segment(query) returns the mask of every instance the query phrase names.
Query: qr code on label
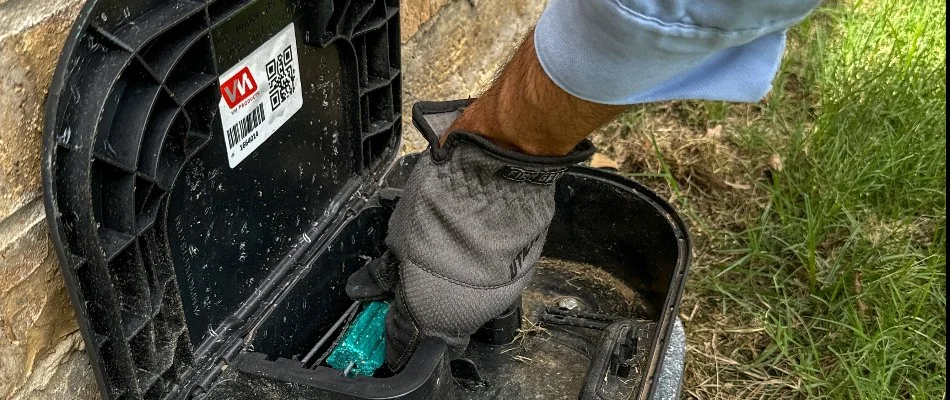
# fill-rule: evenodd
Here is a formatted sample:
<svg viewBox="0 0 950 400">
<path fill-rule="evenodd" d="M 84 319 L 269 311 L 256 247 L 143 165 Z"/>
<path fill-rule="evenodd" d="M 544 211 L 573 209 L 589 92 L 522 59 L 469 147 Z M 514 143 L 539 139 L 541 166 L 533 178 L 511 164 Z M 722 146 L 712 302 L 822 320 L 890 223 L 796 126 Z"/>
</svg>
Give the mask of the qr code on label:
<svg viewBox="0 0 950 400">
<path fill-rule="evenodd" d="M 295 89 L 296 71 L 294 70 L 293 53 L 291 46 L 287 46 L 277 57 L 269 61 L 266 65 L 266 70 L 270 88 L 269 94 L 272 111 L 276 110 L 286 100 L 294 94 Z"/>
</svg>

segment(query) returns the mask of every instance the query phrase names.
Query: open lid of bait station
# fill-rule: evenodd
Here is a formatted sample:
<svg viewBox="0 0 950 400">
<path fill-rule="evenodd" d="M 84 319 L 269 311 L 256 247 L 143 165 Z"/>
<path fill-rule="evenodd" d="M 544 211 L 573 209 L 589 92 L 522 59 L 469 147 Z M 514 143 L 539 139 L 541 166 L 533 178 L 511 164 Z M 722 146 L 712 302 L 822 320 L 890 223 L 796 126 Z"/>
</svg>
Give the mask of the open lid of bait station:
<svg viewBox="0 0 950 400">
<path fill-rule="evenodd" d="M 91 0 L 84 6 L 68 39 L 50 91 L 43 154 L 43 180 L 52 235 L 98 382 L 105 398 L 152 398 L 179 391 L 189 378 L 211 367 L 229 335 L 237 338 L 258 315 L 254 313 L 285 283 L 283 278 L 296 268 L 309 245 L 351 206 L 357 190 L 378 178 L 395 157 L 401 135 L 398 0 L 333 1 L 329 0 L 149 0 L 145 1 Z"/>
</svg>

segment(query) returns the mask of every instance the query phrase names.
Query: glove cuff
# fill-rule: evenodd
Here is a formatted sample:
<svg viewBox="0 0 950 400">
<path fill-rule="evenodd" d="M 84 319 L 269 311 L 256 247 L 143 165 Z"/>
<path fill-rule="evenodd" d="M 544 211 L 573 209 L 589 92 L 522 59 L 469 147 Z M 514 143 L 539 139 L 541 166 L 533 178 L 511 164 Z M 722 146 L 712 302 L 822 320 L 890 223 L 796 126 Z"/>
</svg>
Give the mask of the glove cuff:
<svg viewBox="0 0 950 400">
<path fill-rule="evenodd" d="M 532 171 L 537 168 L 542 168 L 550 174 L 550 167 L 565 167 L 586 161 L 594 154 L 595 147 L 590 140 L 585 139 L 566 155 L 553 157 L 528 155 L 500 147 L 477 133 L 461 131 L 454 131 L 449 133 L 443 145 L 439 145 L 440 135 L 446 131 L 468 105 L 476 99 L 466 99 L 440 102 L 418 102 L 413 105 L 412 116 L 413 123 L 429 143 L 429 153 L 436 164 L 446 163 L 451 158 L 456 148 L 463 144 L 473 145 L 481 150 L 486 155 L 497 159 L 511 166 L 504 172 L 507 178 L 517 180 L 551 180 L 551 184 L 559 175 L 552 180 L 550 176 L 533 176 Z"/>
</svg>

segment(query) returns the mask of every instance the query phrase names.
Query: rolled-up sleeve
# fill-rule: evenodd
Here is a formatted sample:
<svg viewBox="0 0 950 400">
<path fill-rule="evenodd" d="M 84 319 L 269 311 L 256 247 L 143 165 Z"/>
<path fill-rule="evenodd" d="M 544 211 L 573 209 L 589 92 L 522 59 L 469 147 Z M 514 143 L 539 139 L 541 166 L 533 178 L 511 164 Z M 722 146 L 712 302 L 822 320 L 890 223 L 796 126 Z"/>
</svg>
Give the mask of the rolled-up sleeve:
<svg viewBox="0 0 950 400">
<path fill-rule="evenodd" d="M 759 101 L 770 89 L 772 80 L 778 70 L 785 46 L 787 29 L 804 19 L 818 4 L 819 0 L 551 0 L 543 13 L 535 31 L 535 45 L 542 67 L 556 84 L 576 97 L 601 104 L 631 104 L 680 99 L 698 99 L 749 102 Z"/>
</svg>

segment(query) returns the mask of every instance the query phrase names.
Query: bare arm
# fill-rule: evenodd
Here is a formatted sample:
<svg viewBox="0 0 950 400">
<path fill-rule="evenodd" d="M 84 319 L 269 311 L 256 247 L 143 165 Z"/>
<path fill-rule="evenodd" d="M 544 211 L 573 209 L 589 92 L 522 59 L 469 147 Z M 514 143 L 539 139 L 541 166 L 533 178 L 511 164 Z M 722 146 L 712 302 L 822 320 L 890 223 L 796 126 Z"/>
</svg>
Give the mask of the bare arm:
<svg viewBox="0 0 950 400">
<path fill-rule="evenodd" d="M 458 130 L 480 134 L 498 145 L 531 155 L 548 156 L 560 156 L 566 154 L 597 128 L 615 118 L 629 107 L 625 105 L 606 105 L 590 102 L 573 96 L 556 85 L 543 70 L 534 47 L 534 33 L 531 32 L 498 77 L 482 96 L 466 109 L 460 118 L 450 127 L 449 132 Z"/>
</svg>

